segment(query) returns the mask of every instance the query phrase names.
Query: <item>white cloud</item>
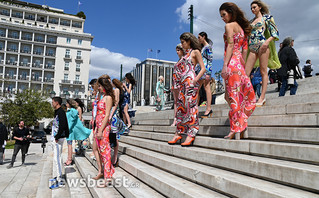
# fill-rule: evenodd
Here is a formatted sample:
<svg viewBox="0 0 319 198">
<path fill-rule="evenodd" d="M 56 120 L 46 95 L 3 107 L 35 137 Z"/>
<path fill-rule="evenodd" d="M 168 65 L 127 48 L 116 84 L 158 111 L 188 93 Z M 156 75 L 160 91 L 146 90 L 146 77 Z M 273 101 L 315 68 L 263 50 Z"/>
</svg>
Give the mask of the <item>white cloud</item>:
<svg viewBox="0 0 319 198">
<path fill-rule="evenodd" d="M 315 24 L 316 19 L 319 18 L 319 0 L 313 0 L 301 1 L 299 0 L 264 0 L 269 5 L 271 13 L 274 17 L 280 33 L 280 43 L 286 36 L 292 36 L 295 40 L 295 44 L 294 48 L 301 61 L 300 65 L 303 66 L 307 59 L 311 59 L 314 66 L 319 68 L 319 26 Z M 194 0 L 187 0 L 181 7 L 177 8 L 176 12 L 179 16 L 179 23 L 189 23 L 188 18 L 188 9 L 191 4 L 194 6 L 194 33 L 196 36 L 199 32 L 203 31 L 207 32 L 209 37 L 213 40 L 214 44 L 213 49 L 214 59 L 223 59 L 224 49 L 223 34 L 225 25 L 220 16 L 219 11 L 220 5 L 226 1 L 222 0 L 200 0 L 202 1 Z M 250 20 L 254 17 L 250 10 L 250 5 L 251 1 L 233 0 L 232 2 L 236 3 L 245 13 L 247 18 Z M 311 42 L 303 42 L 306 40 L 313 40 L 316 39 L 318 40 Z M 276 42 L 278 48 L 279 42 Z"/>
<path fill-rule="evenodd" d="M 142 62 L 138 59 L 133 57 L 128 57 L 120 53 L 112 52 L 105 48 L 101 48 L 93 46 L 92 45 L 91 57 L 91 61 L 89 77 L 90 79 L 95 78 L 97 78 L 103 74 L 107 74 L 113 78 L 119 78 L 120 74 L 120 66 L 122 63 L 123 67 L 123 75 L 128 72 L 132 70 L 136 65 L 137 63 Z"/>
</svg>

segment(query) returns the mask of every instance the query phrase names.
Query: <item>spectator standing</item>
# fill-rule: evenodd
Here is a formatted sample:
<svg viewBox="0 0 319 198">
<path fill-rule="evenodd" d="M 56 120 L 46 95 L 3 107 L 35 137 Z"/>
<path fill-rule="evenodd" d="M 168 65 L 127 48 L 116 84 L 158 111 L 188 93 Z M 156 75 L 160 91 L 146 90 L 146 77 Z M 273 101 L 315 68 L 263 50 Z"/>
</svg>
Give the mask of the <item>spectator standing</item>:
<svg viewBox="0 0 319 198">
<path fill-rule="evenodd" d="M 127 125 L 128 130 L 131 126 L 131 124 L 130 117 L 128 112 L 130 101 L 130 94 L 133 88 L 136 83 L 135 79 L 134 78 L 131 73 L 126 73 L 125 78 L 125 83 L 123 83 L 124 94 L 124 98 L 122 106 L 123 112 L 123 120 Z"/>
<path fill-rule="evenodd" d="M 290 95 L 295 95 L 297 90 L 298 85 L 296 81 L 296 80 L 299 76 L 299 72 L 297 69 L 299 62 L 300 62 L 294 49 L 293 50 L 294 40 L 290 37 L 286 37 L 283 42 L 283 46 L 280 51 L 279 54 L 279 58 L 282 66 L 278 71 L 278 75 L 281 80 L 282 84 L 280 89 L 279 96 L 284 96 L 288 88 L 288 76 L 289 78 L 288 71 L 290 74 L 293 78 L 293 84 L 290 85 Z"/>
<path fill-rule="evenodd" d="M 256 67 L 258 68 L 254 68 L 251 74 L 251 81 L 255 92 L 258 96 L 258 99 L 261 95 L 261 92 L 260 91 L 262 83 L 262 77 L 260 71 L 260 67 Z"/>
<path fill-rule="evenodd" d="M 306 63 L 303 68 L 302 71 L 303 69 L 305 78 L 310 77 L 312 77 L 313 65 L 312 67 L 311 60 L 308 59 L 306 62 Z"/>
<path fill-rule="evenodd" d="M 214 78 L 212 78 L 210 83 L 212 96 L 212 105 L 215 104 L 216 98 L 216 82 Z"/>
<path fill-rule="evenodd" d="M 52 106 L 55 110 L 54 115 L 51 138 L 51 142 L 53 146 L 54 153 L 53 158 L 54 163 L 56 167 L 56 177 L 52 180 L 55 180 L 54 184 L 50 187 L 51 189 L 59 187 L 63 187 L 65 185 L 63 181 L 62 180 L 62 149 L 65 138 L 69 138 L 69 129 L 66 114 L 64 110 L 63 110 L 61 106 L 62 102 L 62 98 L 60 97 L 53 97 L 52 100 Z"/>
<path fill-rule="evenodd" d="M 276 70 L 272 69 L 270 69 L 268 73 L 269 79 L 270 80 L 270 84 L 274 84 L 276 82 L 277 78 L 277 74 Z"/>
<path fill-rule="evenodd" d="M 0 121 L 0 165 L 2 165 L 3 164 L 4 156 L 5 145 L 7 140 L 8 140 L 8 133 L 6 128 L 4 124 Z"/>
<path fill-rule="evenodd" d="M 16 128 L 15 129 L 13 135 L 13 139 L 15 140 L 15 144 L 11 162 L 7 167 L 8 168 L 12 168 L 14 164 L 16 157 L 20 150 L 21 150 L 22 156 L 22 166 L 25 166 L 25 158 L 28 144 L 27 144 L 29 140 L 27 139 L 32 137 L 29 135 L 29 131 L 24 125 L 24 121 L 20 121 L 19 124 L 20 125 Z"/>
</svg>

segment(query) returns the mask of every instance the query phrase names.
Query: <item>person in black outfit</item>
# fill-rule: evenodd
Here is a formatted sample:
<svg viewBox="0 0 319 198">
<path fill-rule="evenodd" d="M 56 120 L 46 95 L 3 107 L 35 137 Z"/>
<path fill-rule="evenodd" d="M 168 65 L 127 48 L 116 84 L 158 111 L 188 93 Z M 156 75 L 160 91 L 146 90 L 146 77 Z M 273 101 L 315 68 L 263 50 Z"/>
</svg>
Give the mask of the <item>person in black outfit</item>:
<svg viewBox="0 0 319 198">
<path fill-rule="evenodd" d="M 29 136 L 29 131 L 28 129 L 24 127 L 24 121 L 20 121 L 19 124 L 19 125 L 14 131 L 12 140 L 13 138 L 15 141 L 14 151 L 12 157 L 11 163 L 6 167 L 8 168 L 12 168 L 15 161 L 17 155 L 20 150 L 21 150 L 22 154 L 22 166 L 25 166 L 25 159 L 28 143 L 28 138 L 31 138 L 30 134 Z"/>
<path fill-rule="evenodd" d="M 3 163 L 3 159 L 4 149 L 3 150 L 4 141 L 7 141 L 8 139 L 8 135 L 7 130 L 4 124 L 0 121 L 0 165 L 4 164 Z"/>
<path fill-rule="evenodd" d="M 290 37 L 288 37 L 284 39 L 282 47 L 279 52 L 279 59 L 281 63 L 282 67 L 278 70 L 278 76 L 282 83 L 279 93 L 279 96 L 284 96 L 286 91 L 288 88 L 288 72 L 293 69 L 294 77 L 294 83 L 290 88 L 290 95 L 295 95 L 297 90 L 298 85 L 296 81 L 296 79 L 300 77 L 299 70 L 297 69 L 299 62 L 300 62 L 294 49 L 293 50 L 294 40 Z"/>
<path fill-rule="evenodd" d="M 56 175 L 54 187 L 52 186 L 50 187 L 51 189 L 57 187 L 63 186 L 65 185 L 62 180 L 62 149 L 64 140 L 69 137 L 69 129 L 66 114 L 64 110 L 63 110 L 61 106 L 62 102 L 62 98 L 60 97 L 53 97 L 52 100 L 52 106 L 55 110 L 54 118 L 53 122 L 51 138 L 52 143 L 54 152 L 53 158 L 56 168 Z"/>
</svg>

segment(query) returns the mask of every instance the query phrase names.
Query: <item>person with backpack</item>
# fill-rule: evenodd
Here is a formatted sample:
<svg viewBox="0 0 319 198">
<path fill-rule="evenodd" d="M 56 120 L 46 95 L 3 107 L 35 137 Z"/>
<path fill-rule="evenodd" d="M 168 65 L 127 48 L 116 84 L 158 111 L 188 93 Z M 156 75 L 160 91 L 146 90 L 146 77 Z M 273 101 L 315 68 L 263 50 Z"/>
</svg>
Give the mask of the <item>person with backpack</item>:
<svg viewBox="0 0 319 198">
<path fill-rule="evenodd" d="M 312 77 L 312 73 L 313 69 L 311 62 L 312 61 L 308 59 L 306 62 L 306 63 L 303 68 L 302 71 L 303 69 L 305 78 L 310 77 Z"/>
</svg>

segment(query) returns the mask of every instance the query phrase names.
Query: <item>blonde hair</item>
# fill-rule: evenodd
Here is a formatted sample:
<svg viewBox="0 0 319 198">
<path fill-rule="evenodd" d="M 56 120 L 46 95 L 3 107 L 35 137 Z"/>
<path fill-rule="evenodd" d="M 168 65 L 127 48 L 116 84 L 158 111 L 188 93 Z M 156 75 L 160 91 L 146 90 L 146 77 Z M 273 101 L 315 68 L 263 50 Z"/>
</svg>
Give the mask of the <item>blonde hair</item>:
<svg viewBox="0 0 319 198">
<path fill-rule="evenodd" d="M 160 79 L 164 80 L 164 77 L 163 76 L 159 76 L 158 79 L 158 80 L 162 80 Z"/>
</svg>

